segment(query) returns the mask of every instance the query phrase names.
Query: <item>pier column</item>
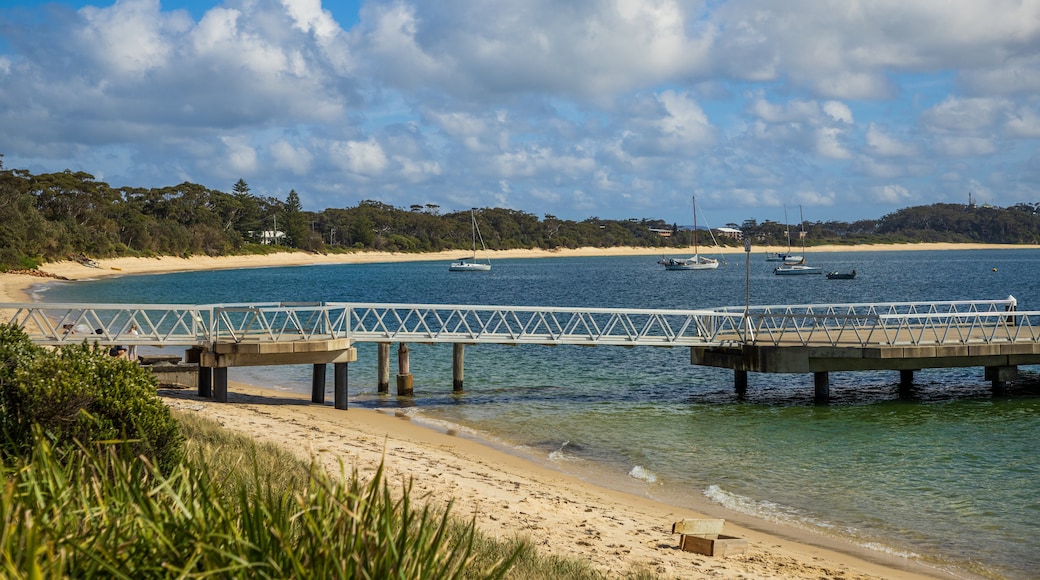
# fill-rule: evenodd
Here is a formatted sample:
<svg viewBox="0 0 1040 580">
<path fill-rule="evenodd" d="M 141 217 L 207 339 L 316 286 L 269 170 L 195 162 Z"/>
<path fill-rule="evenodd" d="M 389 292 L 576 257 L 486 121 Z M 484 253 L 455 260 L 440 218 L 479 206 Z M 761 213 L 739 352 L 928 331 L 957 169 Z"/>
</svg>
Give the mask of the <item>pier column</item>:
<svg viewBox="0 0 1040 580">
<path fill-rule="evenodd" d="M 818 372 L 814 372 L 815 403 L 819 405 L 825 405 L 829 403 L 829 373 L 825 371 Z"/>
<path fill-rule="evenodd" d="M 913 395 L 912 391 L 914 382 L 914 373 L 917 371 L 913 369 L 904 369 L 900 371 L 900 380 L 898 389 L 900 399 L 912 399 Z"/>
<path fill-rule="evenodd" d="M 381 343 L 377 345 L 378 358 L 377 363 L 377 372 L 378 376 L 377 385 L 378 393 L 383 394 L 388 394 L 389 390 L 390 362 L 390 343 Z"/>
<path fill-rule="evenodd" d="M 413 378 L 410 372 L 409 355 L 409 349 L 405 343 L 401 343 L 399 347 L 398 354 L 399 372 L 396 378 L 397 386 L 397 396 L 413 396 Z"/>
<path fill-rule="evenodd" d="M 734 370 L 734 385 L 737 396 L 743 397 L 746 393 L 748 384 L 748 372 L 743 370 Z"/>
<path fill-rule="evenodd" d="M 458 392 L 463 391 L 464 375 L 464 367 L 465 345 L 461 343 L 453 343 L 453 363 L 452 367 L 453 379 L 453 391 Z"/>
<path fill-rule="evenodd" d="M 348 363 L 334 363 L 334 404 L 335 408 L 344 410 L 348 408 Z"/>
<path fill-rule="evenodd" d="M 1007 394 L 1007 383 L 1013 381 L 1017 380 L 1017 366 L 1012 365 L 1010 366 L 1003 366 L 985 367 L 985 378 L 991 381 L 992 391 L 995 396 L 1003 396 Z"/>
<path fill-rule="evenodd" d="M 208 367 L 200 366 L 199 367 L 197 382 L 197 393 L 199 397 L 212 398 L 213 369 Z"/>
<path fill-rule="evenodd" d="M 326 363 L 313 364 L 312 379 L 312 403 L 324 404 L 325 400 L 326 374 Z"/>
<path fill-rule="evenodd" d="M 900 382 L 899 386 L 903 389 L 909 388 L 913 386 L 914 376 L 915 370 L 911 369 L 907 369 L 903 370 L 900 370 Z"/>
<path fill-rule="evenodd" d="M 226 403 L 228 400 L 228 394 L 227 390 L 228 384 L 228 367 L 217 367 L 213 369 L 213 399 L 218 402 Z"/>
</svg>

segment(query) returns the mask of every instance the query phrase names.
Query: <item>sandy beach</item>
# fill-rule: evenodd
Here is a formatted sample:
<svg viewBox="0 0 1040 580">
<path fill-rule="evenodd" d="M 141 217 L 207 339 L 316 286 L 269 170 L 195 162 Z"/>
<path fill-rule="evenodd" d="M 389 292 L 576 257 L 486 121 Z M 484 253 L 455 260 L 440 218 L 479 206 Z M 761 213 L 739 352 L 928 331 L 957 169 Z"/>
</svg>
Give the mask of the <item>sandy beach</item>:
<svg viewBox="0 0 1040 580">
<path fill-rule="evenodd" d="M 414 478 L 414 491 L 437 503 L 455 499 L 454 513 L 475 520 L 484 531 L 497 536 L 527 535 L 548 552 L 584 559 L 614 577 L 641 565 L 668 578 L 905 578 L 952 577 L 902 558 L 873 551 L 792 528 L 785 528 L 732 514 L 723 533 L 748 539 L 747 554 L 719 559 L 681 551 L 670 527 L 676 520 L 706 516 L 638 496 L 605 489 L 474 440 L 422 426 L 394 413 L 364 409 L 336 410 L 329 406 L 311 404 L 306 398 L 248 385 L 232 384 L 227 405 L 200 398 L 190 391 L 165 390 L 161 393 L 173 408 L 212 417 L 228 428 L 288 447 L 305 459 L 316 459 L 338 472 L 341 464 L 368 473 L 383 460 L 393 479 Z M 104 259 L 94 269 L 75 262 L 49 263 L 40 268 L 42 275 L 74 280 L 192 270 L 291 266 L 300 265 L 456 259 L 459 251 L 430 254 L 365 253 L 330 255 L 287 253 L 263 256 Z M 492 253 L 492 259 L 583 256 L 662 255 L 660 249 L 613 248 L 557 251 L 518 250 Z M 895 246 L 813 247 L 812 252 L 969 249 L 1033 249 L 1037 247 L 951 244 L 910 244 Z M 28 289 L 48 278 L 23 274 L 0 273 L 0 303 L 29 302 Z M 783 248 L 755 247 L 752 259 Z"/>
</svg>

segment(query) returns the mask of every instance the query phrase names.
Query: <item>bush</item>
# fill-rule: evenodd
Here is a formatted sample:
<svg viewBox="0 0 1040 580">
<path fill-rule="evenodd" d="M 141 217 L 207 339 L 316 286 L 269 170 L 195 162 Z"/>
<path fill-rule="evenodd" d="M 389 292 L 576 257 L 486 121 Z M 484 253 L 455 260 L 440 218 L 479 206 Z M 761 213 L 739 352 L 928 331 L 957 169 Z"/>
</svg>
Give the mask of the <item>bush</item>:
<svg viewBox="0 0 1040 580">
<path fill-rule="evenodd" d="M 475 562 L 472 556 L 474 524 L 453 528 L 446 510 L 440 515 L 410 502 L 407 488 L 401 496 L 391 491 L 381 467 L 366 484 L 355 471 L 333 479 L 316 464 L 286 487 L 273 485 L 248 457 L 229 458 L 223 465 L 244 463 L 240 476 L 215 477 L 195 453 L 165 476 L 144 463 L 144 470 L 133 467 L 114 448 L 95 452 L 83 448 L 59 457 L 44 440 L 23 468 L 0 467 L 0 576 L 7 578 L 180 578 L 199 577 L 246 578 L 428 578 L 433 579 L 502 578 L 521 550 L 518 546 L 491 561 Z M 295 469 L 291 458 L 283 468 Z M 240 454 L 249 444 L 236 447 Z"/>
<path fill-rule="evenodd" d="M 51 351 L 37 347 L 17 328 L 6 326 L 0 329 L 0 427 L 4 435 L 3 453 L 5 463 L 12 457 L 29 457 L 34 445 L 33 425 L 38 425 L 58 451 L 74 447 L 77 442 L 88 445 L 122 440 L 130 453 L 148 455 L 161 471 L 168 472 L 182 459 L 183 440 L 176 422 L 156 392 L 157 382 L 151 374 L 131 361 L 110 357 L 105 350 L 83 343 Z"/>
</svg>

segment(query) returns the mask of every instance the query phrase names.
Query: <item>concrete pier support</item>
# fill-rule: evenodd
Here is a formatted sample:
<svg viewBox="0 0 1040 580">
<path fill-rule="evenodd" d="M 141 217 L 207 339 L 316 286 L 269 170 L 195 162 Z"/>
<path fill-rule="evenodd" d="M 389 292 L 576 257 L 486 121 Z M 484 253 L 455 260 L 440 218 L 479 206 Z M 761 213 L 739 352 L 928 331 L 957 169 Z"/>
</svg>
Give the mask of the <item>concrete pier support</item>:
<svg viewBox="0 0 1040 580">
<path fill-rule="evenodd" d="M 820 371 L 818 372 L 814 372 L 815 403 L 819 405 L 825 405 L 829 403 L 829 373 L 825 371 Z"/>
<path fill-rule="evenodd" d="M 900 381 L 899 386 L 904 389 L 909 388 L 913 386 L 915 369 L 910 369 L 899 370 L 900 374 Z"/>
<path fill-rule="evenodd" d="M 198 374 L 197 393 L 199 397 L 212 398 L 213 369 L 208 367 L 204 367 L 200 365 Z"/>
<path fill-rule="evenodd" d="M 736 394 L 742 397 L 746 394 L 748 383 L 748 372 L 741 370 L 734 370 L 734 385 Z"/>
<path fill-rule="evenodd" d="M 900 378 L 898 390 L 900 399 L 912 399 L 913 397 L 914 374 L 917 370 L 909 369 L 900 369 Z"/>
<path fill-rule="evenodd" d="M 312 403 L 324 404 L 325 400 L 326 374 L 326 364 L 314 364 L 312 374 Z"/>
<path fill-rule="evenodd" d="M 464 377 L 464 369 L 465 345 L 461 343 L 453 343 L 453 363 L 452 367 L 453 379 L 453 391 L 458 392 L 463 391 Z"/>
<path fill-rule="evenodd" d="M 413 378 L 410 372 L 409 353 L 409 349 L 405 343 L 401 343 L 398 350 L 398 354 L 399 372 L 396 377 L 397 387 L 397 396 L 413 396 Z"/>
<path fill-rule="evenodd" d="M 1003 396 L 1007 394 L 1007 383 L 1017 380 L 1017 366 L 997 366 L 985 367 L 985 379 L 991 381 L 992 392 L 996 396 Z"/>
<path fill-rule="evenodd" d="M 228 371 L 227 367 L 217 367 L 212 369 L 213 375 L 213 399 L 218 402 L 226 403 L 228 400 Z"/>
<path fill-rule="evenodd" d="M 381 343 L 377 344 L 377 372 L 378 376 L 377 381 L 377 389 L 379 394 L 389 394 L 390 362 L 390 343 Z"/>
<path fill-rule="evenodd" d="M 344 410 L 348 408 L 348 363 L 334 363 L 334 404 L 335 408 Z"/>
</svg>

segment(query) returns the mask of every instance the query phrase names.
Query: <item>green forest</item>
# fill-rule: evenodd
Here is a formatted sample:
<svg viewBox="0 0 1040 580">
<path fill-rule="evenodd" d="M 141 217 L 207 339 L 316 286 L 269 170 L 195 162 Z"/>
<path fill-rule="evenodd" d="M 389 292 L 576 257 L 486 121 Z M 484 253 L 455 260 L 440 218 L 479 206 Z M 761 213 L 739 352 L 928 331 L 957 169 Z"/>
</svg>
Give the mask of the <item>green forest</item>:
<svg viewBox="0 0 1040 580">
<path fill-rule="evenodd" d="M 226 192 L 187 182 L 162 188 L 113 187 L 84 172 L 67 171 L 35 175 L 25 170 L 4 168 L 0 154 L 0 270 L 34 269 L 44 262 L 84 257 L 226 255 L 269 252 L 291 248 L 310 252 L 327 253 L 374 250 L 405 252 L 422 252 L 470 248 L 472 232 L 470 210 L 442 213 L 438 205 L 417 203 L 405 209 L 374 200 L 363 200 L 353 207 L 330 208 L 317 212 L 303 210 L 298 192 L 290 190 L 283 199 L 253 195 L 249 185 L 241 178 Z M 1040 202 L 1005 208 L 959 204 L 938 204 L 902 209 L 875 220 L 811 222 L 791 226 L 805 228 L 809 245 L 919 242 L 1040 243 L 1040 206 Z M 504 208 L 478 208 L 474 214 L 487 249 L 607 247 L 625 246 L 670 248 L 690 245 L 689 236 L 676 224 L 657 218 L 610 220 L 591 217 L 580 222 Z M 726 226 L 741 230 L 754 244 L 783 245 L 787 240 L 785 223 L 750 220 Z M 715 236 L 720 245 L 742 245 L 740 240 Z"/>
</svg>

